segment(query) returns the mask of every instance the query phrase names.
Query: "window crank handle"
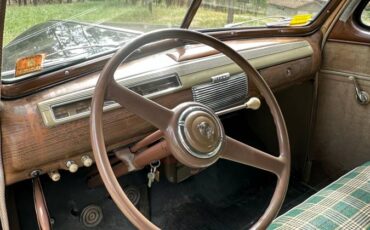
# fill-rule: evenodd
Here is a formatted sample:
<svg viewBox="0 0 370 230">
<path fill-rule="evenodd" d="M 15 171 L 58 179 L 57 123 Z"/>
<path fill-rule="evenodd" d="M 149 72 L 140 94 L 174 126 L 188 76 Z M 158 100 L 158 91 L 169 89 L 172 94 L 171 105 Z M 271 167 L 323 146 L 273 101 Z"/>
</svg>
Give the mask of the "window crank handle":
<svg viewBox="0 0 370 230">
<path fill-rule="evenodd" d="M 349 79 L 353 81 L 354 84 L 357 102 L 362 105 L 365 105 L 369 103 L 369 94 L 365 91 L 362 90 L 359 85 L 355 77 L 354 76 L 350 76 Z"/>
</svg>

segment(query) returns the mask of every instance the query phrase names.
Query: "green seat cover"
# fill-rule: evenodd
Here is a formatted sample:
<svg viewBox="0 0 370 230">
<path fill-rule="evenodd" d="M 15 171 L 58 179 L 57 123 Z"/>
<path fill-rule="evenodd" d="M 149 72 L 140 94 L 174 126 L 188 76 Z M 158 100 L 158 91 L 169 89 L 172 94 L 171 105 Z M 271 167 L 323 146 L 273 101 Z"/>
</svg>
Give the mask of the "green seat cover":
<svg viewBox="0 0 370 230">
<path fill-rule="evenodd" d="M 293 229 L 305 229 L 309 230 L 318 229 L 322 230 L 345 229 L 363 229 L 370 230 L 370 161 L 351 171 L 315 194 L 299 205 L 280 216 L 272 222 L 268 229 L 282 229 L 286 230 Z"/>
</svg>

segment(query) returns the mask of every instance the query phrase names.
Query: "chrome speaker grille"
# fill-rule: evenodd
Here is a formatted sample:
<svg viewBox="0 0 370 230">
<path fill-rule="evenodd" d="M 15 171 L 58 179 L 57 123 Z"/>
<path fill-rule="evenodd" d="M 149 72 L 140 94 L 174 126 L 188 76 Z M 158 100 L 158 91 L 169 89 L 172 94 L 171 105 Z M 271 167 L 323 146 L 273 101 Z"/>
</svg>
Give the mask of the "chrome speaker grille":
<svg viewBox="0 0 370 230">
<path fill-rule="evenodd" d="M 228 74 L 219 75 L 212 78 L 212 82 L 199 85 L 192 87 L 193 101 L 201 103 L 209 107 L 215 111 L 218 111 L 241 104 L 245 102 L 248 94 L 248 79 L 244 73 L 232 76 Z"/>
</svg>

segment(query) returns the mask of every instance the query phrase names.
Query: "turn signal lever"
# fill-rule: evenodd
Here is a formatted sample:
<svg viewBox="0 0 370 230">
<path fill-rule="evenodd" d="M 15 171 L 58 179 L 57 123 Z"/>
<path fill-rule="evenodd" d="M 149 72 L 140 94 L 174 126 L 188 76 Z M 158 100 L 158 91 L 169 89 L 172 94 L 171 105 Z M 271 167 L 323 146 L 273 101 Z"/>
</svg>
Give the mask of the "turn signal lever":
<svg viewBox="0 0 370 230">
<path fill-rule="evenodd" d="M 369 94 L 365 91 L 362 90 L 359 85 L 355 77 L 354 76 L 350 76 L 349 79 L 353 81 L 356 93 L 356 98 L 358 103 L 362 105 L 365 105 L 369 103 Z"/>
</svg>

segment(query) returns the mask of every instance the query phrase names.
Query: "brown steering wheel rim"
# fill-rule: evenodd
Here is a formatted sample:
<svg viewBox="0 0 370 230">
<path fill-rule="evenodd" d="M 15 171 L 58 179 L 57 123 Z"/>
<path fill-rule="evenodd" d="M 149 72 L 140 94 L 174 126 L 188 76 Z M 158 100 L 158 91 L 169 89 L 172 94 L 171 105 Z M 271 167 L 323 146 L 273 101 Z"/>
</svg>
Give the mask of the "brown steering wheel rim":
<svg viewBox="0 0 370 230">
<path fill-rule="evenodd" d="M 105 185 L 112 198 L 118 207 L 131 222 L 135 226 L 140 229 L 160 229 L 143 216 L 130 201 L 122 189 L 111 167 L 107 153 L 104 139 L 103 128 L 103 107 L 105 98 L 118 99 L 120 104 L 133 113 L 150 122 L 162 131 L 166 131 L 169 123 L 174 123 L 173 116 L 173 112 L 131 91 L 125 87 L 119 86 L 114 79 L 114 73 L 120 64 L 126 60 L 131 54 L 144 45 L 166 39 L 178 39 L 196 42 L 207 45 L 217 50 L 231 59 L 239 66 L 252 81 L 258 89 L 260 93 L 264 98 L 272 114 L 276 129 L 279 146 L 279 157 L 273 157 L 265 156 L 261 159 L 267 159 L 269 167 L 265 167 L 257 158 L 253 159 L 255 155 L 249 156 L 236 156 L 233 152 L 240 150 L 241 143 L 227 137 L 224 149 L 232 154 L 220 157 L 243 163 L 243 157 L 252 158 L 248 160 L 250 165 L 270 171 L 277 175 L 277 184 L 272 198 L 268 207 L 260 219 L 253 225 L 252 229 L 263 229 L 267 227 L 277 215 L 284 200 L 288 186 L 290 170 L 290 151 L 288 134 L 284 119 L 279 106 L 271 90 L 257 70 L 235 51 L 220 41 L 210 36 L 194 31 L 179 29 L 165 29 L 144 34 L 136 38 L 118 50 L 106 64 L 101 73 L 96 86 L 92 100 L 90 124 L 90 130 L 93 153 L 98 170 Z M 249 147 L 247 151 L 254 151 L 254 153 L 260 153 L 256 149 Z M 164 116 L 151 117 L 151 114 L 160 114 Z M 124 93 L 124 97 L 115 95 L 119 92 Z M 148 110 L 153 112 L 151 113 L 145 112 Z M 276 162 L 280 166 L 274 166 Z M 116 91 L 112 94 L 110 91 Z"/>
</svg>

